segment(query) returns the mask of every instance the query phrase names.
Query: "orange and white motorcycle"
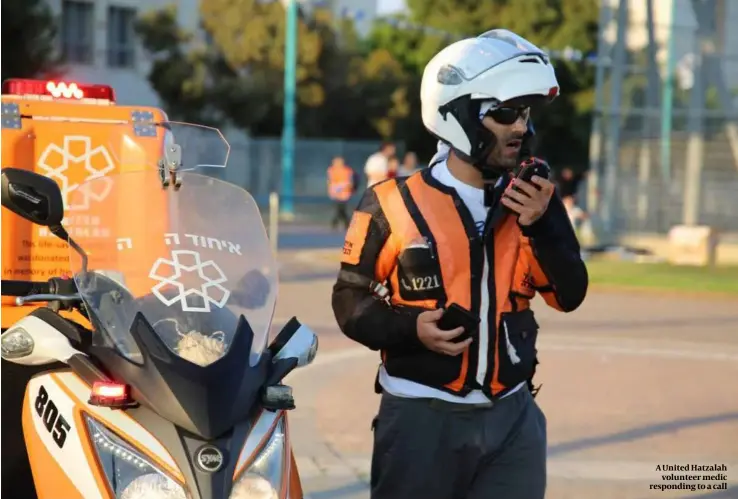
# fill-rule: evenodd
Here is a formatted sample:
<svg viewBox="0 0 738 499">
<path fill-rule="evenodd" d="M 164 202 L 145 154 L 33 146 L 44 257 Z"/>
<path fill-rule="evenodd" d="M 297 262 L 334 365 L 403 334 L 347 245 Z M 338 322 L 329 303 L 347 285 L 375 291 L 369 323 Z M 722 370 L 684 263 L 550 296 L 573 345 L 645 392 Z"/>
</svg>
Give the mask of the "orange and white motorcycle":
<svg viewBox="0 0 738 499">
<path fill-rule="evenodd" d="M 293 318 L 267 346 L 277 293 L 277 267 L 256 202 L 245 189 L 193 171 L 197 166 L 224 166 L 228 155 L 225 139 L 194 143 L 195 125 L 156 124 L 174 137 L 190 136 L 186 145 L 168 140 L 162 159 L 131 172 L 93 178 L 64 196 L 55 181 L 24 169 L 2 169 L 2 206 L 35 224 L 34 239 L 62 238 L 70 244 L 70 278 L 54 277 L 47 282 L 11 282 L 18 303 L 49 302 L 8 328 L 1 338 L 3 360 L 34 366 L 62 362 L 65 366 L 35 375 L 28 384 L 22 409 L 23 431 L 38 497 L 42 498 L 199 499 L 302 499 L 302 489 L 290 443 L 287 411 L 295 407 L 290 388 L 281 382 L 292 369 L 312 363 L 317 351 L 317 335 Z M 123 125 L 118 125 L 108 148 L 120 163 L 143 160 L 144 154 L 130 154 L 137 138 Z M 57 313 L 74 309 L 88 321 L 74 322 Z M 64 219 L 64 205 L 79 208 Z"/>
</svg>

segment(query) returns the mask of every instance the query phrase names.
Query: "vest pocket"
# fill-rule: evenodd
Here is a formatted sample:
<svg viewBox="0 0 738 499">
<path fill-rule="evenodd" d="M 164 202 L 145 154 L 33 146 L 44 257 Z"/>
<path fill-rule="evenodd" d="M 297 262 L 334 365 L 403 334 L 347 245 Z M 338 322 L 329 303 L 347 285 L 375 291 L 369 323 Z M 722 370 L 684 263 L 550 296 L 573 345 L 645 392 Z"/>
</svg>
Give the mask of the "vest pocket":
<svg viewBox="0 0 738 499">
<path fill-rule="evenodd" d="M 440 388 L 455 381 L 460 375 L 462 366 L 463 354 L 456 356 L 451 356 L 434 352 L 423 348 L 422 350 L 404 353 L 387 351 L 384 364 L 387 372 L 390 376 L 411 380 L 432 387 Z"/>
<path fill-rule="evenodd" d="M 444 296 L 443 284 L 439 262 L 433 255 L 432 250 L 429 246 L 415 246 L 404 249 L 398 257 L 397 270 L 400 297 L 404 300 L 409 301 L 434 300 L 442 300 Z"/>
<path fill-rule="evenodd" d="M 499 365 L 498 378 L 499 382 L 509 388 L 514 386 L 521 382 L 529 380 L 534 375 L 537 362 L 537 355 L 536 342 L 539 326 L 531 309 L 521 311 L 501 314 L 501 318 L 497 333 L 499 354 Z"/>
</svg>

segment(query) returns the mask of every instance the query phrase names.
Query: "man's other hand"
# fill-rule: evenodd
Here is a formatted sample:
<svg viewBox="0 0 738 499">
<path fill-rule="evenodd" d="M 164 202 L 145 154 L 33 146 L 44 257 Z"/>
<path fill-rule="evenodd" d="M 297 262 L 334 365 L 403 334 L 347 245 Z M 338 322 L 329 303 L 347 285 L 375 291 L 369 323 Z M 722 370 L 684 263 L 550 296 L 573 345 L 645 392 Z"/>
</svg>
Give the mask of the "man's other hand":
<svg viewBox="0 0 738 499">
<path fill-rule="evenodd" d="M 529 226 L 538 220 L 546 211 L 549 203 L 554 191 L 554 184 L 548 180 L 537 176 L 533 176 L 530 183 L 516 178 L 503 196 L 501 203 L 519 215 L 518 220 L 519 224 L 525 226 Z M 513 189 L 513 186 L 521 190 L 520 191 Z"/>
<path fill-rule="evenodd" d="M 459 327 L 452 330 L 445 331 L 438 328 L 437 323 L 444 313 L 444 309 L 439 309 L 432 311 L 425 311 L 418 315 L 417 322 L 417 332 L 419 340 L 430 350 L 439 353 L 452 356 L 457 356 L 467 349 L 473 338 L 468 338 L 463 341 L 458 343 L 450 341 L 459 336 L 464 331 L 464 327 Z"/>
</svg>

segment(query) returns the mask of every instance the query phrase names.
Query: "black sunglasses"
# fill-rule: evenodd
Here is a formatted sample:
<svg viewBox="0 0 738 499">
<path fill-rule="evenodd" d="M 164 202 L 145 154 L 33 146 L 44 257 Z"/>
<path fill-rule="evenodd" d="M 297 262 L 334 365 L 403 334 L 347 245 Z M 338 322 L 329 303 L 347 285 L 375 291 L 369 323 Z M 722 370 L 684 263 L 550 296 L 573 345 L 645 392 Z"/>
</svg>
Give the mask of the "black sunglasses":
<svg viewBox="0 0 738 499">
<path fill-rule="evenodd" d="M 527 122 L 530 115 L 530 107 L 524 106 L 519 107 L 504 107 L 492 109 L 485 114 L 491 117 L 496 122 L 503 125 L 513 125 L 518 119 L 522 119 Z"/>
</svg>

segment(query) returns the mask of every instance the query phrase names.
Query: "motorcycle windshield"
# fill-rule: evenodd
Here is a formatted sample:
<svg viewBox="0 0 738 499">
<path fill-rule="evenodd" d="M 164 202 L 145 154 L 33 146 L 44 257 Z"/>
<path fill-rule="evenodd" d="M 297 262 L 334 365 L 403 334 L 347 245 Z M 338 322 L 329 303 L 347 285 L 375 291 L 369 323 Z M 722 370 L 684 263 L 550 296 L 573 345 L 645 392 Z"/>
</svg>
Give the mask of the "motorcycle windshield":
<svg viewBox="0 0 738 499">
<path fill-rule="evenodd" d="M 171 161 L 177 160 L 178 171 L 191 171 L 206 168 L 225 168 L 230 154 L 230 146 L 221 132 L 216 128 L 180 122 L 165 121 L 145 125 L 140 123 L 132 134 L 130 128 L 117 127 L 117 133 L 111 134 L 113 149 L 117 155 L 117 161 L 123 171 L 137 170 L 143 167 L 161 167 L 164 163 L 171 167 Z M 157 149 L 161 150 L 161 155 L 153 157 L 149 156 L 150 147 L 143 135 L 157 136 Z M 174 144 L 179 145 L 179 152 L 170 148 Z M 108 127 L 103 129 L 108 133 L 112 129 Z"/>
<path fill-rule="evenodd" d="M 135 400 L 181 428 L 209 439 L 223 434 L 248 415 L 268 374 L 269 356 L 264 354 L 277 294 L 277 269 L 257 204 L 245 189 L 200 173 L 210 167 L 225 167 L 229 146 L 218 130 L 195 125 L 163 123 L 145 124 L 100 125 L 94 135 L 96 141 L 107 136 L 110 143 L 95 146 L 112 165 L 104 169 L 95 168 L 100 158 L 84 157 L 88 180 L 64 188 L 67 211 L 64 224 L 70 236 L 71 264 L 75 281 L 95 332 L 87 353 L 98 361 L 115 380 L 129 384 Z"/>
<path fill-rule="evenodd" d="M 119 164 L 121 173 L 111 176 L 97 176 L 82 184 L 70 194 L 70 205 L 87 207 L 68 215 L 67 231 L 86 256 L 86 260 L 73 250 L 70 260 L 78 289 L 87 309 L 105 342 L 132 362 L 143 363 L 143 353 L 131 332 L 137 317 L 141 316 L 172 354 L 199 367 L 211 365 L 227 355 L 238 334 L 253 334 L 248 359 L 249 366 L 256 366 L 266 345 L 277 292 L 277 269 L 257 204 L 249 193 L 237 186 L 191 171 L 204 166 L 225 166 L 229 145 L 216 129 L 179 123 L 163 125 L 165 132 L 157 154 L 134 134 L 117 129 L 109 149 Z M 181 164 L 187 167 L 175 177 L 160 168 L 173 142 L 180 145 Z M 242 315 L 248 327 L 238 327 Z"/>
</svg>

